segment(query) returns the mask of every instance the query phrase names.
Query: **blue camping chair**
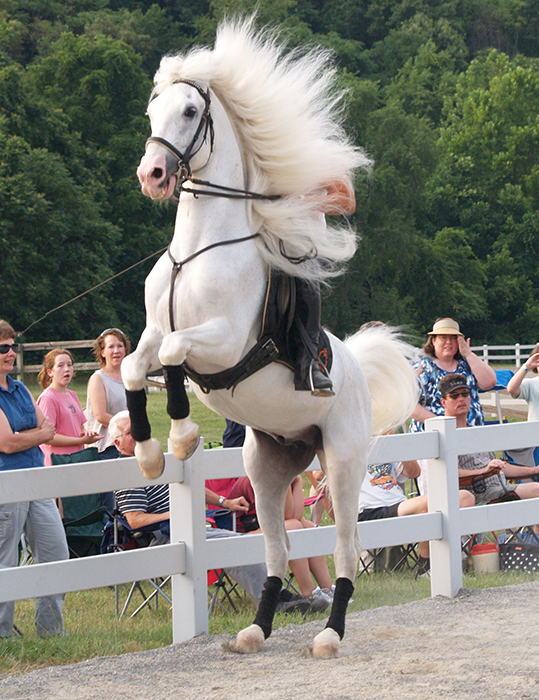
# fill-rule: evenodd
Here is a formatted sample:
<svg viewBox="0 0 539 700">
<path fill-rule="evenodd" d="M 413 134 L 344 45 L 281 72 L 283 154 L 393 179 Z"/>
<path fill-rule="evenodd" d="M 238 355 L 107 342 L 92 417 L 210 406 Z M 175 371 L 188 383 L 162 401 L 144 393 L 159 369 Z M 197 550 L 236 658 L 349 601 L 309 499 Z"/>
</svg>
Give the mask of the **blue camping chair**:
<svg viewBox="0 0 539 700">
<path fill-rule="evenodd" d="M 480 393 L 494 392 L 498 419 L 497 421 L 489 421 L 492 423 L 502 423 L 504 422 L 502 414 L 499 392 L 506 389 L 509 382 L 514 375 L 513 370 L 495 370 L 496 378 L 496 384 L 491 389 L 485 390 L 479 390 Z"/>
</svg>

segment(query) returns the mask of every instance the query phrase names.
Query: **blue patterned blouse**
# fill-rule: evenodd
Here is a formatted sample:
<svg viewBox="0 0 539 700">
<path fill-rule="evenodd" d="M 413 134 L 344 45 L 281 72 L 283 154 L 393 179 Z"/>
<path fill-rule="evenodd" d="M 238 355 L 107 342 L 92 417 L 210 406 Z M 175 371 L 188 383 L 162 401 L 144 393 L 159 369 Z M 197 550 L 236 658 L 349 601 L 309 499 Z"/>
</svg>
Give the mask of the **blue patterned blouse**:
<svg viewBox="0 0 539 700">
<path fill-rule="evenodd" d="M 439 391 L 440 382 L 443 377 L 450 373 L 438 366 L 432 357 L 426 355 L 413 363 L 413 367 L 417 370 L 421 370 L 418 376 L 418 381 L 420 394 L 419 403 L 434 414 L 439 415 L 444 415 L 444 410 L 441 401 L 441 395 Z M 484 418 L 478 392 L 477 382 L 467 361 L 463 358 L 458 360 L 457 367 L 454 372 L 465 375 L 471 391 L 471 404 L 467 421 L 470 426 L 484 424 Z M 410 432 L 424 431 L 424 423 L 412 419 L 410 426 Z"/>
</svg>

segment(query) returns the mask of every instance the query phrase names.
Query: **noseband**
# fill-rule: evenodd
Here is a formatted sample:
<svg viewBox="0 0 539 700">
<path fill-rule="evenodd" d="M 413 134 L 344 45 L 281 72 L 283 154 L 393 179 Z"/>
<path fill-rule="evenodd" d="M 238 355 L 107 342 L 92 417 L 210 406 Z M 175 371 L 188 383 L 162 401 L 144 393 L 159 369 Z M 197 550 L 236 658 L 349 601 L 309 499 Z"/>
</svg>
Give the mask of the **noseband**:
<svg viewBox="0 0 539 700">
<path fill-rule="evenodd" d="M 206 92 L 200 85 L 193 81 L 185 79 L 186 80 L 176 80 L 173 84 L 183 83 L 194 87 L 205 101 L 205 107 L 200 120 L 196 131 L 191 141 L 183 153 L 172 144 L 164 138 L 156 136 L 150 136 L 146 142 L 146 146 L 150 143 L 157 143 L 161 145 L 178 159 L 177 170 L 173 174 L 178 175 L 179 185 L 191 177 L 190 159 L 198 153 L 202 146 L 206 141 L 209 133 L 210 137 L 210 153 L 213 152 L 214 140 L 214 131 L 213 120 L 210 111 L 210 107 L 211 101 L 209 93 L 209 88 Z M 203 130 L 204 130 L 203 137 L 197 149 L 193 150 Z"/>
</svg>

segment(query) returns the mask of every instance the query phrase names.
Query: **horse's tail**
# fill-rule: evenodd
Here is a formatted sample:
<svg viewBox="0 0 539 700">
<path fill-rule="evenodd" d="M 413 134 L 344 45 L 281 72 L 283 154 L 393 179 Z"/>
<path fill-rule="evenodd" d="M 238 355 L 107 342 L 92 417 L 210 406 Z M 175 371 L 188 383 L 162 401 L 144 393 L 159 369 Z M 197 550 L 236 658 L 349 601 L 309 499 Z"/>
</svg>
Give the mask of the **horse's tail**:
<svg viewBox="0 0 539 700">
<path fill-rule="evenodd" d="M 345 340 L 345 344 L 359 362 L 366 378 L 372 402 L 373 418 L 373 434 L 378 435 L 405 422 L 409 418 L 417 403 L 418 397 L 418 389 L 417 378 L 410 362 L 417 356 L 417 349 L 408 344 L 400 337 L 399 330 L 380 324 L 359 331 Z"/>
</svg>

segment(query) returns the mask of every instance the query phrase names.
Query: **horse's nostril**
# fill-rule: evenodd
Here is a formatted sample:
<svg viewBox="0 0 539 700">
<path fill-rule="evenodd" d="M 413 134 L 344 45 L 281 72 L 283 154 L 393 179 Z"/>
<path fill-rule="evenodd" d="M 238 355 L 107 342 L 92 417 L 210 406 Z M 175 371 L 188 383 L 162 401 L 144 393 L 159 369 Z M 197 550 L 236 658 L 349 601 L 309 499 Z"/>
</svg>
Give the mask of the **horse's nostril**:
<svg viewBox="0 0 539 700">
<path fill-rule="evenodd" d="M 161 180 L 164 174 L 162 169 L 160 168 L 154 168 L 151 174 L 152 178 L 152 179 Z"/>
</svg>

